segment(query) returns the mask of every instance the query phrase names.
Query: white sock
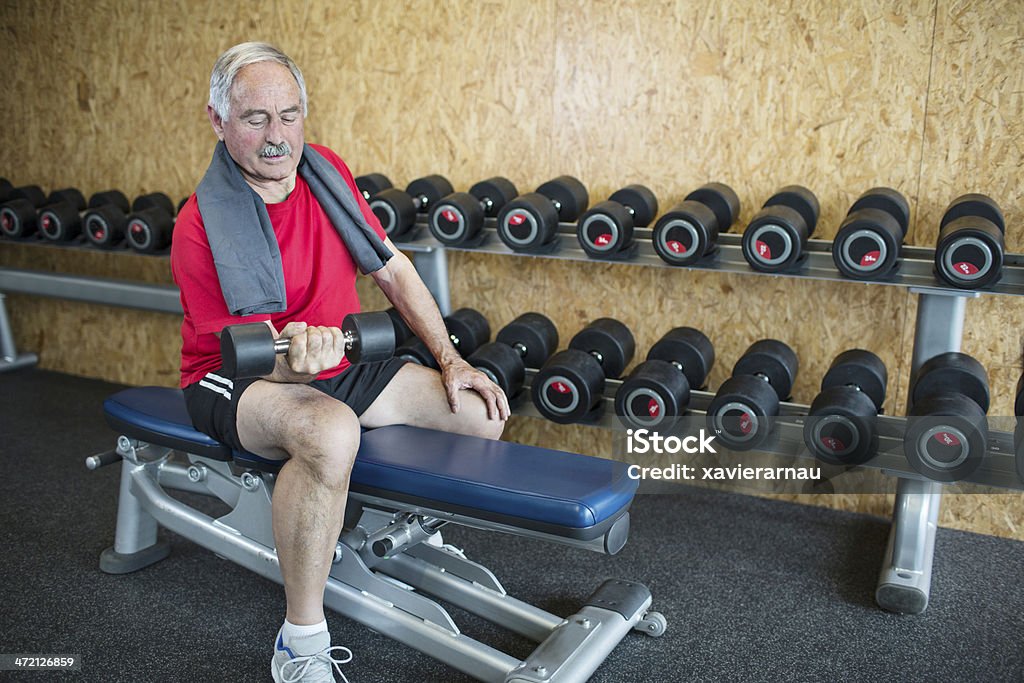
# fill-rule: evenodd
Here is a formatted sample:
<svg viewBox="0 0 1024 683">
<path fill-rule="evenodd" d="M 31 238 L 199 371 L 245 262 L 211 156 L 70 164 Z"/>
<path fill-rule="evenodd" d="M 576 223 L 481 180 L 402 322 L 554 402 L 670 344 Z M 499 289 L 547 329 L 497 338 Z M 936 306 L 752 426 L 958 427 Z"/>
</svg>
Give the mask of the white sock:
<svg viewBox="0 0 1024 683">
<path fill-rule="evenodd" d="M 317 624 L 307 625 L 297 625 L 285 620 L 282 629 L 282 638 L 287 641 L 293 638 L 307 637 L 327 630 L 327 622 L 324 620 Z"/>
<path fill-rule="evenodd" d="M 431 535 L 428 536 L 425 542 L 429 545 L 437 547 L 442 547 L 444 543 L 440 530 Z"/>
</svg>

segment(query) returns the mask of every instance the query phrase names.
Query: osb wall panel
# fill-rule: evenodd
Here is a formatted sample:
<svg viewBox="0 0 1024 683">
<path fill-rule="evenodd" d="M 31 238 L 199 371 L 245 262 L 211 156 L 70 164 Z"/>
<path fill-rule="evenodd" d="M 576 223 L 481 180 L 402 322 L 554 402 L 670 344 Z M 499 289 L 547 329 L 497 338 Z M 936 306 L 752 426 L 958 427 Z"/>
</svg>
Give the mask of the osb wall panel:
<svg viewBox="0 0 1024 683">
<path fill-rule="evenodd" d="M 914 216 L 909 240 L 930 245 L 942 210 L 953 195 L 972 190 L 992 193 L 1007 214 L 1009 248 L 1024 249 L 1015 220 L 1021 214 L 1019 189 L 1022 7 L 1017 3 L 886 2 L 808 3 L 583 1 L 275 3 L 241 7 L 187 1 L 137 3 L 7 3 L 0 7 L 5 82 L 3 143 L 13 164 L 0 168 L 0 175 L 49 189 L 75 184 L 88 193 L 117 186 L 130 195 L 161 189 L 177 199 L 192 191 L 208 161 L 213 141 L 204 110 L 209 69 L 220 50 L 241 40 L 272 38 L 303 66 L 311 94 L 307 138 L 335 147 L 358 173 L 383 170 L 400 186 L 420 175 L 442 171 L 460 190 L 489 175 L 506 174 L 524 191 L 559 173 L 574 173 L 588 185 L 594 202 L 628 182 L 646 182 L 666 208 L 699 184 L 716 179 L 733 185 L 743 201 L 740 228 L 780 185 L 796 182 L 810 186 L 823 205 L 817 236 L 830 238 L 856 195 L 874 185 L 889 185 L 909 196 Z M 479 307 L 497 329 L 524 310 L 539 310 L 555 318 L 564 341 L 594 316 L 612 315 L 629 324 L 637 337 L 638 357 L 672 325 L 693 325 L 708 332 L 719 352 L 709 384 L 716 388 L 750 341 L 771 335 L 795 346 L 802 363 L 793 399 L 809 403 L 832 356 L 853 345 L 878 351 L 891 371 L 887 413 L 904 410 L 915 309 L 914 297 L 892 288 L 520 258 L 451 254 L 452 303 Z M 45 366 L 119 381 L 173 383 L 177 372 L 177 325 L 169 316 L 13 296 L 8 301 L 19 347 L 43 352 Z M 969 303 L 964 347 L 989 367 L 995 410 L 1005 414 L 1019 367 L 1021 304 L 1014 298 L 986 297 Z M 166 260 L 80 253 L 72 256 L 0 243 L 0 265 L 167 282 Z M 946 504 L 942 523 L 1022 537 L 1020 497 L 968 496 Z M 509 425 L 508 438 L 608 456 L 612 440 L 602 431 L 521 418 Z M 884 497 L 816 496 L 816 503 L 886 514 L 892 501 Z M 387 305 L 368 279 L 358 287 L 367 310 Z M 118 351 L 103 357 L 102 329 L 118 335 Z"/>
</svg>

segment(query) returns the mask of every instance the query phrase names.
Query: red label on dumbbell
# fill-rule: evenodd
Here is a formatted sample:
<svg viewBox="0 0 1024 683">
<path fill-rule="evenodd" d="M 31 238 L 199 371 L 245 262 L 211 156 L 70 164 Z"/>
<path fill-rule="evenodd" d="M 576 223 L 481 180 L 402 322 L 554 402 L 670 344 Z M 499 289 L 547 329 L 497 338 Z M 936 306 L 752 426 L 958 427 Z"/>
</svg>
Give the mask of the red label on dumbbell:
<svg viewBox="0 0 1024 683">
<path fill-rule="evenodd" d="M 609 234 L 601 234 L 594 239 L 594 243 L 596 246 L 603 247 L 610 245 L 613 237 Z"/>
<path fill-rule="evenodd" d="M 2 225 L 4 229 L 8 230 L 12 229 L 12 221 L 10 216 L 5 212 L 0 219 L 2 221 Z"/>
<path fill-rule="evenodd" d="M 518 213 L 512 213 L 508 218 L 508 223 L 514 226 L 518 226 L 523 224 L 526 220 L 525 214 Z"/>
<path fill-rule="evenodd" d="M 740 419 L 739 427 L 741 431 L 744 435 L 748 434 L 752 431 L 753 427 L 753 420 L 751 416 L 747 413 L 743 413 Z"/>
<path fill-rule="evenodd" d="M 97 230 L 93 231 L 94 238 L 98 241 L 102 241 L 105 237 L 105 232 L 102 228 Z"/>
<path fill-rule="evenodd" d="M 821 442 L 825 449 L 834 452 L 839 452 L 843 451 L 847 448 L 844 443 L 834 437 L 826 437 L 821 437 Z"/>
<path fill-rule="evenodd" d="M 44 230 L 48 230 L 51 226 L 53 222 L 52 218 L 51 218 L 50 214 L 44 214 L 42 221 L 42 226 Z"/>
<path fill-rule="evenodd" d="M 865 267 L 871 266 L 876 264 L 879 260 L 880 256 L 880 251 L 875 250 L 865 253 L 861 259 L 860 266 Z"/>
<path fill-rule="evenodd" d="M 553 389 L 559 393 L 563 394 L 567 394 L 571 392 L 571 389 L 565 384 L 561 382 L 556 382 L 551 385 Z"/>
<path fill-rule="evenodd" d="M 772 257 L 771 250 L 768 244 L 760 240 L 756 240 L 755 245 L 758 256 L 766 260 L 770 260 Z"/>
<path fill-rule="evenodd" d="M 667 241 L 667 245 L 670 251 L 674 253 L 679 254 L 685 253 L 689 249 L 680 242 L 675 240 Z"/>
<path fill-rule="evenodd" d="M 449 209 L 445 209 L 442 213 L 443 218 L 450 223 L 454 223 L 458 222 L 458 216 L 453 210 Z"/>
<path fill-rule="evenodd" d="M 975 264 L 968 262 L 960 262 L 953 265 L 956 271 L 965 275 L 975 275 L 980 272 L 979 268 Z"/>
<path fill-rule="evenodd" d="M 661 411 L 661 407 L 659 402 L 655 399 L 650 399 L 648 406 L 648 412 L 651 418 L 655 418 L 659 416 Z"/>
<path fill-rule="evenodd" d="M 139 222 L 133 221 L 131 225 L 130 229 L 133 235 L 141 235 L 144 231 L 144 226 Z"/>
<path fill-rule="evenodd" d="M 932 437 L 939 443 L 944 446 L 953 447 L 961 446 L 960 440 L 955 436 L 947 432 L 939 432 Z"/>
</svg>

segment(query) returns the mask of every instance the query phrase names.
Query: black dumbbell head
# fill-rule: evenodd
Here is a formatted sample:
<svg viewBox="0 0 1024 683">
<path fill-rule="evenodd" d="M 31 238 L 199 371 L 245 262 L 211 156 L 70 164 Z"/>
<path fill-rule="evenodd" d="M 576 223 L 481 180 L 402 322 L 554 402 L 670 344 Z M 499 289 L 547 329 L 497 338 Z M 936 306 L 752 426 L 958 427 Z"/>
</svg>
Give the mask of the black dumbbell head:
<svg viewBox="0 0 1024 683">
<path fill-rule="evenodd" d="M 127 224 L 127 215 L 118 206 L 111 204 L 104 204 L 87 210 L 83 216 L 83 231 L 89 242 L 102 248 L 112 248 L 118 245 L 124 240 Z"/>
<path fill-rule="evenodd" d="M 834 387 L 852 387 L 861 392 L 872 402 L 876 413 L 880 410 L 885 399 L 887 384 L 887 369 L 879 357 L 870 351 L 859 349 L 852 349 L 839 354 L 833 361 L 821 382 L 821 389 L 825 390 Z"/>
<path fill-rule="evenodd" d="M 125 230 L 125 237 L 130 247 L 139 252 L 150 254 L 162 251 L 170 246 L 173 232 L 174 220 L 171 214 L 166 211 L 166 207 L 155 202 L 141 209 L 135 210 L 127 217 L 127 224 Z"/>
<path fill-rule="evenodd" d="M 522 195 L 504 206 L 497 217 L 497 231 L 501 240 L 512 250 L 527 252 L 540 250 L 553 241 L 557 236 L 559 214 L 548 197 L 535 192 Z"/>
<path fill-rule="evenodd" d="M 693 200 L 686 200 L 675 206 L 659 218 L 652 233 L 652 240 L 655 250 L 664 261 L 672 265 L 684 266 L 695 263 L 709 253 L 717 242 L 719 231 L 718 223 L 714 212 L 704 204 Z"/>
<path fill-rule="evenodd" d="M 722 383 L 707 409 L 707 422 L 709 430 L 727 447 L 734 450 L 747 450 L 757 447 L 769 434 L 773 425 L 772 417 L 779 413 L 779 399 L 776 390 L 760 377 L 749 375 L 735 375 Z"/>
<path fill-rule="evenodd" d="M 86 200 L 80 191 L 76 188 L 71 187 L 53 191 L 47 198 L 45 205 L 50 206 L 58 204 L 65 204 L 70 206 L 77 212 L 84 210 L 86 207 Z"/>
<path fill-rule="evenodd" d="M 997 203 L 987 195 L 975 193 L 968 193 L 955 198 L 946 209 L 940 222 L 940 230 L 953 221 L 965 217 L 972 217 L 984 219 L 992 223 L 1001 232 L 1005 233 L 1005 222 L 1003 214 Z"/>
<path fill-rule="evenodd" d="M 529 312 L 520 315 L 500 330 L 497 335 L 496 341 L 511 347 L 521 356 L 526 367 L 535 368 L 541 367 L 550 356 L 557 350 L 559 338 L 557 329 L 551 320 L 542 314 L 534 312 Z"/>
<path fill-rule="evenodd" d="M 222 330 L 220 340 L 222 363 L 222 370 L 229 378 L 248 378 L 265 376 L 273 372 L 276 362 L 273 333 L 267 324 L 260 322 L 227 326 Z"/>
<path fill-rule="evenodd" d="M 401 316 L 401 314 L 394 307 L 390 307 L 386 311 L 392 322 L 394 330 L 396 346 L 400 346 L 414 336 L 411 329 Z"/>
<path fill-rule="evenodd" d="M 11 190 L 9 195 L 10 199 L 24 199 L 31 203 L 34 209 L 41 207 L 46 203 L 46 193 L 37 185 L 27 185 L 14 188 Z"/>
<path fill-rule="evenodd" d="M 714 213 L 717 225 L 716 229 L 718 233 L 726 233 L 739 216 L 741 204 L 738 196 L 730 186 L 722 183 L 713 182 L 706 184 L 695 190 L 685 197 L 684 201 L 696 201 L 706 206 Z"/>
<path fill-rule="evenodd" d="M 430 210 L 428 224 L 431 234 L 442 244 L 453 246 L 459 245 L 471 240 L 479 234 L 483 226 L 485 214 L 478 199 L 469 193 L 455 192 L 439 200 Z"/>
<path fill-rule="evenodd" d="M 732 373 L 734 377 L 744 375 L 762 375 L 775 391 L 779 400 L 786 400 L 789 396 L 796 378 L 799 366 L 796 354 L 787 344 L 777 340 L 765 339 L 753 343 L 744 353 L 734 366 Z"/>
<path fill-rule="evenodd" d="M 851 211 L 841 225 L 833 242 L 832 249 L 833 260 L 841 273 L 848 278 L 863 280 L 884 277 L 892 272 L 897 265 L 904 232 L 895 218 L 885 211 L 875 208 L 863 207 L 855 211 Z"/>
<path fill-rule="evenodd" d="M 437 362 L 430 350 L 422 340 L 417 337 L 411 337 L 395 350 L 395 356 L 415 363 L 423 366 L 435 369 L 439 369 Z"/>
<path fill-rule="evenodd" d="M 1022 374 L 1017 383 L 1015 392 L 1014 415 L 1019 417 L 1024 415 L 1024 374 Z"/>
<path fill-rule="evenodd" d="M 652 190 L 641 184 L 631 184 L 616 191 L 609 197 L 610 201 L 616 202 L 632 210 L 632 222 L 635 227 L 645 227 L 651 223 L 658 214 L 658 201 Z"/>
<path fill-rule="evenodd" d="M 662 360 L 647 360 L 637 366 L 616 392 L 615 401 L 616 414 L 627 424 L 638 428 L 666 429 L 674 425 L 678 418 L 686 412 L 690 397 L 690 385 L 685 375 L 669 362 Z"/>
<path fill-rule="evenodd" d="M 766 201 L 762 208 L 785 206 L 794 210 L 800 214 L 806 225 L 808 238 L 814 233 L 820 212 L 819 202 L 813 192 L 804 186 L 796 185 L 791 185 L 782 188 Z"/>
<path fill-rule="evenodd" d="M 614 256 L 631 245 L 633 241 L 634 218 L 623 204 L 612 200 L 607 200 L 598 203 L 585 212 L 578 221 L 576 232 L 578 241 L 586 253 L 592 257 L 603 258 Z"/>
<path fill-rule="evenodd" d="M 469 190 L 469 194 L 475 197 L 480 202 L 485 204 L 484 213 L 487 217 L 495 217 L 504 206 L 518 196 L 518 191 L 514 184 L 506 178 L 498 176 L 481 181 L 473 185 Z"/>
<path fill-rule="evenodd" d="M 418 209 L 419 213 L 427 213 L 431 207 L 444 197 L 453 193 L 454 189 L 450 182 L 443 176 L 435 174 L 413 180 L 406 188 L 406 193 L 411 197 L 418 198 L 422 202 Z"/>
<path fill-rule="evenodd" d="M 345 355 L 351 364 L 370 363 L 390 359 L 395 351 L 395 329 L 391 318 L 385 311 L 345 315 L 340 328 L 346 337 L 346 348 Z"/>
<path fill-rule="evenodd" d="M 30 200 L 23 198 L 13 198 L 4 203 L 0 208 L 0 230 L 7 237 L 17 239 L 27 237 L 36 233 L 38 225 L 38 216 L 35 207 Z"/>
<path fill-rule="evenodd" d="M 823 389 L 813 401 L 804 424 L 804 441 L 811 453 L 821 461 L 833 464 L 852 465 L 864 463 L 877 453 L 877 409 L 873 401 L 864 393 L 845 386 L 830 386 Z"/>
<path fill-rule="evenodd" d="M 480 370 L 499 386 L 508 397 L 514 396 L 522 386 L 525 378 L 525 368 L 522 357 L 509 345 L 498 342 L 492 342 L 482 346 L 466 359 L 470 364 Z"/>
<path fill-rule="evenodd" d="M 409 194 L 393 188 L 388 188 L 377 193 L 369 200 L 369 206 L 381 225 L 387 236 L 394 240 L 406 234 L 415 223 L 417 208 Z"/>
<path fill-rule="evenodd" d="M 131 212 L 138 212 L 147 209 L 156 208 L 164 212 L 173 218 L 175 214 L 175 208 L 173 202 L 165 193 L 159 192 L 155 192 L 138 196 L 133 202 L 131 208 Z"/>
<path fill-rule="evenodd" d="M 652 346 L 647 355 L 647 360 L 662 360 L 680 366 L 688 381 L 689 386 L 698 390 L 704 387 L 715 361 L 714 348 L 709 338 L 699 330 L 688 327 L 678 327 L 671 330 Z"/>
<path fill-rule="evenodd" d="M 929 397 L 944 394 L 962 394 L 977 404 L 983 413 L 987 413 L 990 403 L 990 394 L 987 373 L 982 365 L 974 358 L 966 354 L 958 352 L 946 352 L 930 358 L 913 374 L 911 382 L 910 402 L 913 406 Z"/>
<path fill-rule="evenodd" d="M 358 190 L 363 195 L 364 199 L 368 200 L 381 191 L 392 188 L 393 184 L 385 175 L 378 173 L 372 173 L 355 178 L 355 182 Z"/>
<path fill-rule="evenodd" d="M 176 215 L 181 212 L 182 209 L 191 197 L 191 194 L 182 198 L 178 203 L 176 207 Z"/>
<path fill-rule="evenodd" d="M 600 409 L 606 374 L 601 364 L 589 353 L 574 348 L 555 353 L 535 376 L 531 386 L 531 397 L 538 411 L 549 420 L 562 424 L 578 422 L 595 414 Z"/>
<path fill-rule="evenodd" d="M 914 403 L 907 418 L 904 436 L 904 452 L 908 462 L 915 471 L 933 480 L 945 482 L 958 481 L 970 476 L 983 461 L 988 445 L 988 424 L 983 410 L 975 401 L 960 393 L 942 393 L 930 395 Z"/>
<path fill-rule="evenodd" d="M 81 234 L 81 219 L 78 211 L 73 204 L 58 201 L 42 208 L 39 212 L 39 231 L 45 238 L 57 242 L 67 242 Z"/>
<path fill-rule="evenodd" d="M 631 332 L 623 323 L 611 318 L 601 318 L 595 320 L 576 334 L 569 343 L 569 348 L 600 355 L 599 361 L 606 377 L 611 378 L 618 378 L 632 359 L 635 351 L 635 340 Z"/>
<path fill-rule="evenodd" d="M 109 190 L 93 194 L 90 198 L 87 207 L 91 209 L 111 205 L 119 209 L 122 213 L 127 214 L 130 210 L 129 200 L 120 190 Z"/>
<path fill-rule="evenodd" d="M 445 317 L 444 321 L 454 346 L 464 358 L 469 356 L 478 348 L 490 340 L 491 332 L 487 319 L 477 310 L 470 308 L 461 308 Z"/>
<path fill-rule="evenodd" d="M 13 189 L 13 184 L 6 178 L 0 177 L 0 203 L 5 202 L 9 199 L 10 194 Z"/>
<path fill-rule="evenodd" d="M 870 209 L 881 210 L 893 218 L 899 226 L 901 237 L 905 236 L 909 224 L 910 214 L 909 203 L 902 193 L 892 188 L 884 187 L 875 187 L 864 192 L 851 206 L 848 212 L 848 216 L 863 209 Z"/>
<path fill-rule="evenodd" d="M 1005 252 L 1004 234 L 998 225 L 986 218 L 970 215 L 962 215 L 946 223 L 941 229 L 938 238 L 934 258 L 936 273 L 940 279 L 952 286 L 963 289 L 978 289 L 995 283 L 1001 278 Z"/>
<path fill-rule="evenodd" d="M 563 175 L 548 181 L 538 187 L 536 192 L 548 198 L 557 204 L 558 219 L 563 222 L 573 222 L 586 210 L 589 204 L 589 195 L 584 185 L 577 178 L 567 175 Z"/>
</svg>

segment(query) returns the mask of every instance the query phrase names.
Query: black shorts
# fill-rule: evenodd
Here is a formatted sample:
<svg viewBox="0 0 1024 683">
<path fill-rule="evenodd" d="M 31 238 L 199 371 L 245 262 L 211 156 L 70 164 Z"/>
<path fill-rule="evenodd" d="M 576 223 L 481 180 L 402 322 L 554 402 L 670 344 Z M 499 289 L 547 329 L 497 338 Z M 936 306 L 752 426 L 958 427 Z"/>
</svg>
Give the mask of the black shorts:
<svg viewBox="0 0 1024 683">
<path fill-rule="evenodd" d="M 186 405 L 194 427 L 201 432 L 237 450 L 244 450 L 238 436 L 236 415 L 239 398 L 259 378 L 228 380 L 218 370 L 207 374 L 203 379 L 186 387 L 183 391 Z M 357 416 L 361 416 L 390 382 L 407 360 L 399 358 L 392 358 L 384 361 L 354 365 L 331 379 L 310 381 L 310 386 L 347 404 Z"/>
</svg>

